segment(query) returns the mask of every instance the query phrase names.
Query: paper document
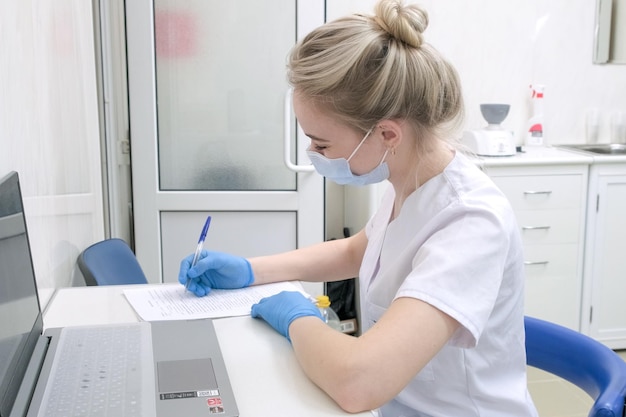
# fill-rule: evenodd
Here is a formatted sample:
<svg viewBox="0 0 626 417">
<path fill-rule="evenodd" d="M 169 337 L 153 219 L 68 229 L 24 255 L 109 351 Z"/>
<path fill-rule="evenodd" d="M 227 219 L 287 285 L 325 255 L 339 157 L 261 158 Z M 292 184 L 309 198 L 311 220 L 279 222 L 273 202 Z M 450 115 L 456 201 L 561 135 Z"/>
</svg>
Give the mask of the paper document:
<svg viewBox="0 0 626 417">
<path fill-rule="evenodd" d="M 254 286 L 241 289 L 226 290 L 214 289 L 207 295 L 203 297 L 199 297 L 188 291 L 181 284 L 165 284 L 157 286 L 148 286 L 144 288 L 124 290 L 124 294 L 131 305 L 143 321 L 176 320 L 210 318 L 250 315 L 251 306 L 263 298 L 276 294 L 282 291 L 298 291 L 308 296 L 299 283 L 284 282 Z"/>
</svg>

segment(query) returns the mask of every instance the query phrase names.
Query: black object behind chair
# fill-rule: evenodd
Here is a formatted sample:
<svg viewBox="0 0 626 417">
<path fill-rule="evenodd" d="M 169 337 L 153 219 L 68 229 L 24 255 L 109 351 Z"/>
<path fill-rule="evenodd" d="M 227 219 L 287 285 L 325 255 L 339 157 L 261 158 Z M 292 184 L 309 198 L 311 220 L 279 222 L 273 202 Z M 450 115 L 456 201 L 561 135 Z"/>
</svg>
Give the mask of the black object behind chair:
<svg viewBox="0 0 626 417">
<path fill-rule="evenodd" d="M 77 262 L 79 268 L 84 277 L 87 286 L 137 284 L 147 283 L 147 280 L 134 254 L 128 245 L 123 239 L 113 238 L 101 241 L 94 244 L 85 249 L 78 257 Z"/>
<path fill-rule="evenodd" d="M 594 399 L 594 403 L 588 417 L 623 417 L 625 409 L 626 387 L 626 362 L 611 349 L 597 341 L 583 334 L 553 323 L 530 317 L 525 318 L 527 364 L 554 374 L 572 383 L 582 389 Z"/>
</svg>

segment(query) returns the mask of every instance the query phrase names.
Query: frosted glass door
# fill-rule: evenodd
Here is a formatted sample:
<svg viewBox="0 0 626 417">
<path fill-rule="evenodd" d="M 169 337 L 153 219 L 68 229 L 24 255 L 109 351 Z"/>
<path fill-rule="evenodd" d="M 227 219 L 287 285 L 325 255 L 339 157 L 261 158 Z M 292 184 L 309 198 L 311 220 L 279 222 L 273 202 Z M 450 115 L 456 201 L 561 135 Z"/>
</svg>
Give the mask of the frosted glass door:
<svg viewBox="0 0 626 417">
<path fill-rule="evenodd" d="M 252 1 L 188 0 L 154 0 L 155 21 L 157 102 L 160 189 L 165 190 L 296 190 L 296 174 L 286 169 L 282 161 L 283 111 L 286 86 L 285 75 L 285 58 L 296 37 L 296 3 L 292 0 Z"/>
<path fill-rule="evenodd" d="M 210 249 L 230 251 L 243 256 L 267 255 L 269 248 L 291 249 L 323 241 L 324 214 L 323 179 L 313 171 L 291 171 L 284 162 L 284 149 L 288 149 L 289 162 L 307 164 L 304 151 L 310 141 L 299 134 L 289 105 L 285 66 L 288 52 L 298 38 L 324 22 L 324 2 L 319 0 L 228 0 L 134 0 L 126 2 L 135 244 L 136 253 L 151 282 L 173 281 L 182 254 L 193 251 L 204 217 L 213 213 Z M 268 230 L 268 218 L 277 225 Z M 240 224 L 248 225 L 243 233 Z"/>
</svg>

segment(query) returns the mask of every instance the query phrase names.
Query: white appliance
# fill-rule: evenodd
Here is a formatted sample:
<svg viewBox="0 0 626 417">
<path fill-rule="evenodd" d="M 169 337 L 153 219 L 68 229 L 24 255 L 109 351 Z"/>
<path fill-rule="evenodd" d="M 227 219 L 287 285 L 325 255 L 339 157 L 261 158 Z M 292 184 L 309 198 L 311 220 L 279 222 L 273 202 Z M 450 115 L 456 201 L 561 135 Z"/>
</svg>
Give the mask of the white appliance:
<svg viewBox="0 0 626 417">
<path fill-rule="evenodd" d="M 494 130 L 492 131 L 484 129 L 486 130 L 464 131 L 462 139 L 463 144 L 476 154 L 482 156 L 513 156 L 516 152 L 515 145 L 512 133 L 502 130 Z"/>
<path fill-rule="evenodd" d="M 469 150 L 480 156 L 510 156 L 515 155 L 516 151 L 515 141 L 512 132 L 506 130 L 499 125 L 507 117 L 510 106 L 506 104 L 481 104 L 480 107 L 482 115 L 489 124 L 486 128 L 480 130 L 464 131 L 461 141 Z"/>
</svg>

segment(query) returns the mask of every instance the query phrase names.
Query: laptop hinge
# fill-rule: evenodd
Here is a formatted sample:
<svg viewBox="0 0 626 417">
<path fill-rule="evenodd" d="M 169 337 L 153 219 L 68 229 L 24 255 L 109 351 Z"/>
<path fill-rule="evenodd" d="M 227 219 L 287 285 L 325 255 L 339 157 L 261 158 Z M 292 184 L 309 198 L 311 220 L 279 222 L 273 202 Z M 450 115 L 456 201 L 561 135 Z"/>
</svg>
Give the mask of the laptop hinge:
<svg viewBox="0 0 626 417">
<path fill-rule="evenodd" d="M 27 368 L 25 373 L 13 406 L 9 415 L 9 417 L 25 417 L 31 402 L 33 393 L 47 352 L 50 341 L 50 338 L 44 336 L 39 338 L 32 353 L 32 358 Z"/>
</svg>

